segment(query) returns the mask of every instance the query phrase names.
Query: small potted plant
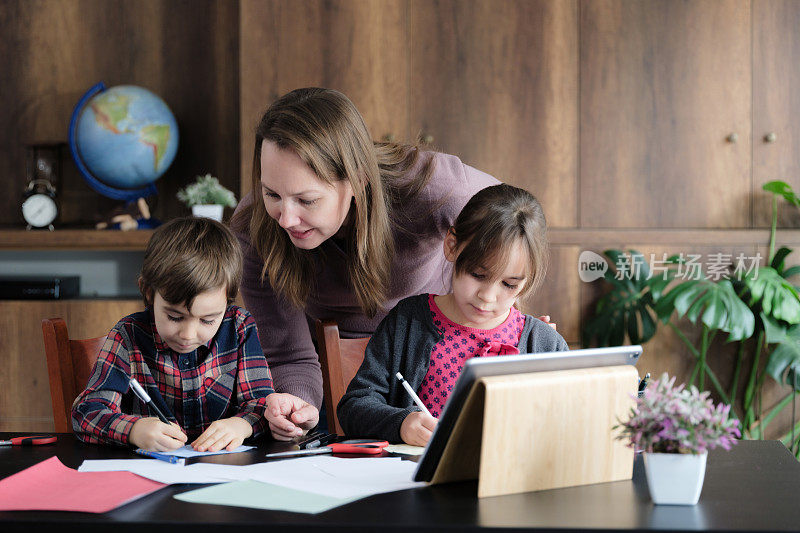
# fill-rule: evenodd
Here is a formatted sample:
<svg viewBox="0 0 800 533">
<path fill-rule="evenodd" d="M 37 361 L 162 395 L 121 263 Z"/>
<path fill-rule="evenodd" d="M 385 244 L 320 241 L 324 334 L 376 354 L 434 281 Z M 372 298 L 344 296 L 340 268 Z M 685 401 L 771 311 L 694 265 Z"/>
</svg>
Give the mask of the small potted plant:
<svg viewBox="0 0 800 533">
<path fill-rule="evenodd" d="M 193 215 L 206 217 L 221 221 L 224 207 L 235 207 L 237 203 L 233 193 L 221 185 L 216 177 L 208 174 L 204 176 L 198 176 L 195 182 L 180 190 L 177 194 L 178 199 L 192 209 Z"/>
<path fill-rule="evenodd" d="M 643 452 L 647 482 L 653 503 L 660 504 L 693 505 L 698 502 L 705 474 L 707 451 L 720 446 L 728 450 L 740 435 L 738 420 L 730 417 L 730 405 L 719 404 L 715 406 L 707 391 L 700 393 L 696 387 L 674 386 L 675 378 L 664 373 L 659 380 L 651 384 L 637 400 L 630 413 L 629 419 L 614 427 L 622 430 L 617 439 L 627 439 L 634 449 Z"/>
</svg>

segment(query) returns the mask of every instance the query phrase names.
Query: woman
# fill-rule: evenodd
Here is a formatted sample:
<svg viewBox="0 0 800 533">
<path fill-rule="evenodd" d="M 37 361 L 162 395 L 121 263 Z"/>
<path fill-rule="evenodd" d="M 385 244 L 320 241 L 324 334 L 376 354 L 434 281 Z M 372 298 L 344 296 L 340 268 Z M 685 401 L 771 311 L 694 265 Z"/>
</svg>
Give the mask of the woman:
<svg viewBox="0 0 800 533">
<path fill-rule="evenodd" d="M 330 89 L 308 88 L 294 90 L 275 101 L 263 116 L 256 130 L 252 176 L 252 191 L 239 205 L 231 222 L 246 255 L 241 293 L 247 308 L 256 319 L 261 343 L 270 367 L 276 391 L 294 394 L 309 403 L 286 406 L 284 414 L 299 427 L 285 437 L 290 438 L 316 423 L 322 399 L 322 376 L 307 319 L 335 319 L 343 337 L 370 336 L 390 308 L 405 297 L 421 293 L 443 293 L 450 272 L 441 250 L 444 236 L 467 201 L 478 190 L 499 183 L 495 178 L 466 165 L 454 156 L 422 151 L 415 146 L 373 142 L 359 112 L 345 95 Z"/>
</svg>

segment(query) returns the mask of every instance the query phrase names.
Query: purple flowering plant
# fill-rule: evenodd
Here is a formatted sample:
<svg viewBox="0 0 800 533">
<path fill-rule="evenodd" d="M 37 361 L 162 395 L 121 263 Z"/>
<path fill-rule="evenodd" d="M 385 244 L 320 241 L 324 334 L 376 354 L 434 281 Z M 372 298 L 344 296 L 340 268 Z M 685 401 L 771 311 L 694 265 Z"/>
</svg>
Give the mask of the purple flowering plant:
<svg viewBox="0 0 800 533">
<path fill-rule="evenodd" d="M 739 421 L 735 418 L 730 417 L 731 406 L 720 403 L 715 406 L 707 391 L 701 393 L 694 385 L 687 389 L 684 385 L 674 386 L 675 378 L 663 373 L 661 378 L 648 386 L 641 397 L 637 398 L 636 406 L 631 409 L 629 419 L 616 425 L 613 429 L 621 429 L 617 439 L 630 441 L 628 445 L 645 452 L 695 454 L 700 454 L 720 446 L 727 450 L 740 438 Z"/>
</svg>

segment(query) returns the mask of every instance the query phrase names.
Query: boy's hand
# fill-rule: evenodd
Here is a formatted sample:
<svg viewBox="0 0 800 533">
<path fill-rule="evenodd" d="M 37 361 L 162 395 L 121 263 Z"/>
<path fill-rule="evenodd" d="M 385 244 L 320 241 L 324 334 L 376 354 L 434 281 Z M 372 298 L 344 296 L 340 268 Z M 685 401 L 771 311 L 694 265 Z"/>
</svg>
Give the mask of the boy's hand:
<svg viewBox="0 0 800 533">
<path fill-rule="evenodd" d="M 265 415 L 272 435 L 276 440 L 287 441 L 304 434 L 310 429 L 316 426 L 319 420 L 319 412 L 314 406 L 295 396 L 287 393 L 273 393 L 267 396 Z"/>
<path fill-rule="evenodd" d="M 401 439 L 407 444 L 415 446 L 425 446 L 429 440 L 439 420 L 420 411 L 414 411 L 407 416 L 403 421 L 400 430 Z"/>
<path fill-rule="evenodd" d="M 191 445 L 194 450 L 201 452 L 208 451 L 216 452 L 224 448 L 231 451 L 242 445 L 244 440 L 252 435 L 252 427 L 249 422 L 240 417 L 231 417 L 214 421 Z"/>
<path fill-rule="evenodd" d="M 133 424 L 129 436 L 129 442 L 137 447 L 150 451 L 162 452 L 169 451 L 182 447 L 186 442 L 187 436 L 176 423 L 166 424 L 156 417 L 146 417 L 138 420 Z"/>
</svg>

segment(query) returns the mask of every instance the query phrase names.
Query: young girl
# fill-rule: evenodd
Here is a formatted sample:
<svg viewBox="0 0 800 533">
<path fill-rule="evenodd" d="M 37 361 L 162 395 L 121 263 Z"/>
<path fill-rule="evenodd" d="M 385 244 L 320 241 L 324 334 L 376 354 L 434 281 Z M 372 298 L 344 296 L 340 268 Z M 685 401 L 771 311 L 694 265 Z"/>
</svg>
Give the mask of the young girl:
<svg viewBox="0 0 800 533">
<path fill-rule="evenodd" d="M 474 195 L 460 213 L 444 239 L 444 255 L 453 267 L 451 292 L 444 295 L 421 294 L 401 300 L 378 326 L 366 349 L 364 361 L 338 406 L 337 416 L 346 434 L 362 437 L 370 437 L 425 446 L 466 360 L 475 357 L 568 350 L 567 342 L 545 322 L 522 313 L 513 307 L 517 300 L 533 293 L 543 280 L 547 259 L 546 223 L 540 203 L 525 190 L 504 183 L 483 189 Z M 432 415 L 420 411 L 395 376 L 399 371 L 415 390 Z"/>
</svg>

